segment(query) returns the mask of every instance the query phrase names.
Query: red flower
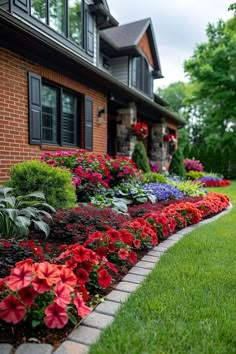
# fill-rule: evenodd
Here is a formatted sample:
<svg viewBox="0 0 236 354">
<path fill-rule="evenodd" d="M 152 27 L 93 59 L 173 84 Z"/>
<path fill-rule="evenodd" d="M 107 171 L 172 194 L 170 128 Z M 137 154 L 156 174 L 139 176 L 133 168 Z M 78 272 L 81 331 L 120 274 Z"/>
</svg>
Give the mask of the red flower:
<svg viewBox="0 0 236 354">
<path fill-rule="evenodd" d="M 70 304 L 71 300 L 70 294 L 70 290 L 64 285 L 60 282 L 55 286 L 54 291 L 54 293 L 56 297 L 55 302 L 58 306 L 62 307 L 66 307 L 66 305 Z"/>
<path fill-rule="evenodd" d="M 91 312 L 90 308 L 86 306 L 82 298 L 79 294 L 80 293 L 77 293 L 74 300 L 74 303 L 77 309 L 78 315 L 82 318 L 86 316 Z"/>
<path fill-rule="evenodd" d="M 100 258 L 108 256 L 107 255 L 107 251 L 105 247 L 104 246 L 100 246 L 102 247 L 98 247 L 96 250 L 96 253 Z"/>
<path fill-rule="evenodd" d="M 123 260 L 126 260 L 129 254 L 129 253 L 126 249 L 122 248 L 121 248 L 118 253 L 118 257 Z"/>
<path fill-rule="evenodd" d="M 77 278 L 79 282 L 80 283 L 85 284 L 87 283 L 89 279 L 89 275 L 88 275 L 87 271 L 82 268 L 78 268 L 76 272 Z"/>
<path fill-rule="evenodd" d="M 111 230 L 107 232 L 107 234 L 111 242 L 115 242 L 119 241 L 120 237 L 120 233 L 118 231 L 114 230 Z"/>
<path fill-rule="evenodd" d="M 131 264 L 135 264 L 137 261 L 137 254 L 135 252 L 131 251 L 129 253 L 129 260 Z"/>
<path fill-rule="evenodd" d="M 73 254 L 73 256 L 75 260 L 79 263 L 81 263 L 85 261 L 88 261 L 90 257 L 89 250 L 82 246 L 78 246 L 74 249 Z"/>
<path fill-rule="evenodd" d="M 112 278 L 110 274 L 104 269 L 101 269 L 98 273 L 98 280 L 99 286 L 103 287 L 104 288 L 108 287 L 111 283 L 112 282 Z"/>
<path fill-rule="evenodd" d="M 66 325 L 68 321 L 68 317 L 65 309 L 59 306 L 55 303 L 54 303 L 50 305 L 45 309 L 45 315 L 44 321 L 45 325 L 50 328 L 62 328 Z"/>
<path fill-rule="evenodd" d="M 2 245 L 6 248 L 11 248 L 11 244 L 7 241 L 6 240 L 2 240 Z"/>
<path fill-rule="evenodd" d="M 76 286 L 77 281 L 76 277 L 72 270 L 63 266 L 60 270 L 60 280 L 64 285 L 72 288 Z"/>
<path fill-rule="evenodd" d="M 26 305 L 30 306 L 34 303 L 34 299 L 36 298 L 38 294 L 34 289 L 30 287 L 26 287 L 26 288 L 21 289 L 18 294 L 22 302 Z"/>
<path fill-rule="evenodd" d="M 114 253 L 116 251 L 117 247 L 113 244 L 108 244 L 108 249 L 109 253 Z"/>
<path fill-rule="evenodd" d="M 133 242 L 135 248 L 138 249 L 140 248 L 141 242 L 140 240 L 136 239 L 134 239 Z"/>
<path fill-rule="evenodd" d="M 60 277 L 60 272 L 57 266 L 48 262 L 43 262 L 38 265 L 37 274 L 39 279 L 44 279 L 49 286 L 51 286 L 54 284 L 56 284 Z"/>
<path fill-rule="evenodd" d="M 15 324 L 21 321 L 24 317 L 26 313 L 25 307 L 22 304 L 14 295 L 8 295 L 7 297 L 3 299 L 0 303 L 0 318 L 6 322 Z"/>
<path fill-rule="evenodd" d="M 32 272 L 31 267 L 27 264 L 23 264 L 22 266 L 16 267 L 12 270 L 8 280 L 7 283 L 8 286 L 11 290 L 16 291 L 21 289 L 25 287 L 30 284 L 31 280 Z"/>
<path fill-rule="evenodd" d="M 48 284 L 45 279 L 41 279 L 36 276 L 33 280 L 32 282 L 32 286 L 34 290 L 38 292 L 40 294 L 42 294 L 48 291 L 49 289 L 50 291 L 50 286 Z"/>
</svg>

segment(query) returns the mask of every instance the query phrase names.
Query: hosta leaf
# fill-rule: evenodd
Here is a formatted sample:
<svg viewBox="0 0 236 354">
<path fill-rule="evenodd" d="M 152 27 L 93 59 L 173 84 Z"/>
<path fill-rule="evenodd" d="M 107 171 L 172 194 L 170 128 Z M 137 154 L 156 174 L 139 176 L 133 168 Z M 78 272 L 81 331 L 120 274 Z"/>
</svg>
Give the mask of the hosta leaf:
<svg viewBox="0 0 236 354">
<path fill-rule="evenodd" d="M 50 228 L 49 228 L 48 224 L 45 223 L 45 222 L 37 220 L 32 220 L 32 222 L 36 225 L 37 225 L 38 228 L 45 233 L 46 236 L 48 236 L 50 232 Z"/>
<path fill-rule="evenodd" d="M 9 218 L 14 222 L 18 215 L 18 210 L 16 209 L 4 209 L 4 212 L 8 214 Z"/>
</svg>

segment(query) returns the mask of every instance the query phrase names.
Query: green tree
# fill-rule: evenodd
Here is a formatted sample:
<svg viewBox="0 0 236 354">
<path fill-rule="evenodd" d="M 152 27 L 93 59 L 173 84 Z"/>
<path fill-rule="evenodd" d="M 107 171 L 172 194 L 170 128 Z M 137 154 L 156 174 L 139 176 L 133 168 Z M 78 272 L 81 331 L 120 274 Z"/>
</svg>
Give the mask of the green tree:
<svg viewBox="0 0 236 354">
<path fill-rule="evenodd" d="M 149 160 L 148 159 L 147 155 L 146 150 L 142 141 L 137 141 L 135 145 L 134 150 L 132 155 L 132 159 L 135 163 L 137 167 L 145 173 L 150 172 Z"/>
<path fill-rule="evenodd" d="M 184 178 L 186 173 L 184 163 L 184 157 L 182 152 L 181 149 L 178 148 L 174 153 L 169 167 L 169 173 L 172 174 L 176 175 L 180 177 Z"/>
</svg>

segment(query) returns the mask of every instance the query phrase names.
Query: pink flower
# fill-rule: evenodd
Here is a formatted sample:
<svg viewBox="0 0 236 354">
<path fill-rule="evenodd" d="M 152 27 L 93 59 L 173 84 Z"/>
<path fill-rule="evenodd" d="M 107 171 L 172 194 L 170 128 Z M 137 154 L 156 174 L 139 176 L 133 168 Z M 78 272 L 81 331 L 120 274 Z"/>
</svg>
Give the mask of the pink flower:
<svg viewBox="0 0 236 354">
<path fill-rule="evenodd" d="M 126 249 L 122 248 L 121 248 L 118 253 L 118 257 L 123 260 L 126 260 L 129 255 L 129 253 Z"/>
<path fill-rule="evenodd" d="M 82 318 L 86 316 L 91 312 L 90 308 L 86 306 L 82 298 L 79 293 L 77 293 L 74 300 L 74 303 L 77 309 L 78 315 Z"/>
<path fill-rule="evenodd" d="M 31 280 L 32 272 L 31 268 L 28 264 L 24 264 L 21 266 L 17 267 L 12 270 L 8 280 L 7 283 L 8 286 L 11 290 L 16 291 L 21 289 L 25 287 L 30 284 Z"/>
<path fill-rule="evenodd" d="M 54 289 L 54 293 L 56 297 L 55 303 L 59 306 L 62 307 L 66 307 L 66 305 L 70 304 L 71 300 L 70 294 L 70 290 L 65 285 L 60 282 L 58 283 L 57 283 Z"/>
<path fill-rule="evenodd" d="M 3 299 L 0 303 L 0 318 L 6 322 L 11 323 L 11 322 L 15 324 L 21 321 L 24 317 L 26 313 L 25 307 L 22 304 L 14 295 L 8 295 L 7 297 Z"/>
<path fill-rule="evenodd" d="M 44 322 L 47 327 L 52 328 L 62 328 L 67 324 L 68 320 L 68 316 L 65 309 L 59 306 L 55 303 L 54 303 L 50 305 L 45 309 L 45 315 Z"/>
</svg>

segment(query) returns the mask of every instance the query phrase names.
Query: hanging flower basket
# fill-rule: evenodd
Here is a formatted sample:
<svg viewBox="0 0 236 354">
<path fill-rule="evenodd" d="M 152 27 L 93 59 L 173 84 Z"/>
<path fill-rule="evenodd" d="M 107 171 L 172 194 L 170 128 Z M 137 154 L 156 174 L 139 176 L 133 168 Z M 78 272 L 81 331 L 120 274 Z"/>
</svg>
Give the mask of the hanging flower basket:
<svg viewBox="0 0 236 354">
<path fill-rule="evenodd" d="M 170 143 L 168 142 L 172 142 L 175 143 L 177 140 L 175 135 L 173 134 L 165 134 L 164 137 L 164 141 Z"/>
<path fill-rule="evenodd" d="M 142 138 L 146 138 L 148 135 L 148 125 L 145 123 L 139 122 L 137 123 L 132 125 L 132 134 L 138 137 Z"/>
</svg>

